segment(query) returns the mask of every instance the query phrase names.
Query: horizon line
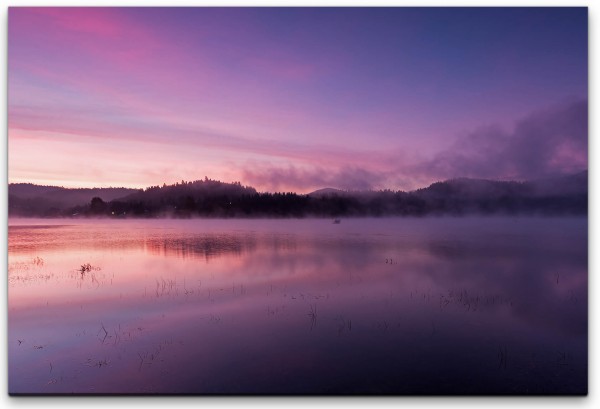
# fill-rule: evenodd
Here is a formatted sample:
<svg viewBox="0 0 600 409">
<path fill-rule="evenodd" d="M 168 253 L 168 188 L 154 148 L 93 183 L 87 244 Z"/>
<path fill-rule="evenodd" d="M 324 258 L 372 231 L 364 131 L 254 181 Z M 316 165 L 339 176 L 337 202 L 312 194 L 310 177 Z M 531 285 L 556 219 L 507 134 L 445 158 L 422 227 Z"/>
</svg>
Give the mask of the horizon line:
<svg viewBox="0 0 600 409">
<path fill-rule="evenodd" d="M 9 182 L 7 186 L 16 185 L 31 185 L 43 187 L 52 187 L 70 190 L 87 189 L 91 190 L 98 189 L 123 189 L 140 190 L 144 191 L 155 186 L 162 187 L 176 186 L 182 182 L 188 183 L 201 182 L 206 180 L 226 184 L 232 184 L 239 183 L 241 186 L 255 189 L 259 193 L 284 193 L 307 194 L 329 189 L 345 192 L 376 192 L 389 190 L 394 191 L 412 192 L 431 186 L 432 184 L 457 180 L 476 180 L 498 182 L 512 182 L 521 183 L 558 177 L 571 176 L 589 172 L 589 168 L 586 169 L 574 172 L 566 173 L 559 173 L 536 178 L 484 178 L 460 176 L 436 180 L 417 188 L 411 189 L 396 189 L 389 187 L 361 189 L 346 189 L 332 186 L 318 187 L 310 190 L 306 193 L 290 190 L 268 191 L 269 190 L 260 191 L 250 184 L 245 184 L 240 181 L 233 181 L 227 182 L 211 178 L 188 180 L 183 179 L 174 183 L 168 184 L 166 183 L 143 186 L 128 186 L 122 185 L 118 186 L 69 186 L 54 184 L 42 184 L 31 182 Z"/>
</svg>

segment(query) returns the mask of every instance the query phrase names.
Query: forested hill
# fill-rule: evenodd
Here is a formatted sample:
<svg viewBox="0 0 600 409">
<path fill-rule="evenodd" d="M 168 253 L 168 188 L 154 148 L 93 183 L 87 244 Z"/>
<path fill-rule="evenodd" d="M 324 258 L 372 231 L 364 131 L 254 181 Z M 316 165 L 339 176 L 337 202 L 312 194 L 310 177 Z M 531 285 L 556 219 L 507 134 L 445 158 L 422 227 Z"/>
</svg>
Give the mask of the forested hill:
<svg viewBox="0 0 600 409">
<path fill-rule="evenodd" d="M 416 216 L 437 215 L 495 214 L 586 215 L 588 210 L 588 180 L 587 171 L 572 175 L 522 182 L 459 178 L 435 183 L 425 188 L 410 192 L 386 190 L 376 191 L 345 191 L 329 188 L 319 190 L 307 195 L 292 193 L 261 193 L 238 182 L 226 183 L 208 179 L 151 187 L 143 190 L 121 189 L 68 189 L 38 186 L 39 190 L 36 194 L 34 185 L 9 185 L 9 216 L 74 217 L 312 217 Z M 69 205 L 67 198 L 82 200 L 77 205 Z M 125 194 L 117 196 L 120 191 Z"/>
<path fill-rule="evenodd" d="M 420 189 L 411 193 L 423 200 L 430 212 L 452 213 L 456 214 L 469 213 L 530 213 L 553 214 L 586 214 L 588 198 L 588 175 L 586 171 L 575 174 L 523 182 L 507 181 L 499 181 L 461 178 L 435 183 L 424 189 Z"/>
<path fill-rule="evenodd" d="M 119 187 L 115 188 L 68 188 L 53 186 L 43 186 L 27 183 L 19 183 L 17 184 L 9 184 L 8 189 L 8 203 L 9 215 L 34 216 L 52 216 L 63 215 L 66 210 L 75 206 L 89 204 L 94 197 L 99 197 L 106 201 L 110 201 L 130 194 L 139 191 L 136 189 L 132 189 Z"/>
<path fill-rule="evenodd" d="M 206 178 L 203 180 L 199 180 L 191 182 L 182 181 L 172 185 L 154 186 L 136 192 L 121 198 L 122 201 L 127 202 L 139 201 L 153 205 L 174 205 L 181 204 L 179 199 L 183 198 L 188 201 L 190 199 L 197 202 L 209 197 L 235 197 L 255 195 L 257 191 L 251 187 L 242 186 L 240 182 L 226 183 Z"/>
</svg>

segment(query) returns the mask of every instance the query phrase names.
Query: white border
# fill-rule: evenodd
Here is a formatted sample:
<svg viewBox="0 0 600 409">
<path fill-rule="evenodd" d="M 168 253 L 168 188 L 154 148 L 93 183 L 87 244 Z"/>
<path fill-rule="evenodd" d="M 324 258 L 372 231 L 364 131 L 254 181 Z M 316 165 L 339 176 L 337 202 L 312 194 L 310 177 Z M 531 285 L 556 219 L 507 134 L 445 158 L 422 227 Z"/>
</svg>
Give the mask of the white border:
<svg viewBox="0 0 600 409">
<path fill-rule="evenodd" d="M 0 406 L 26 408 L 41 405 L 45 407 L 78 408 L 82 405 L 100 407 L 107 405 L 121 407 L 132 404 L 159 407 L 175 403 L 185 407 L 245 407 L 268 408 L 317 406 L 315 407 L 393 407 L 402 406 L 431 408 L 440 406 L 460 408 L 499 407 L 510 406 L 527 408 L 572 406 L 583 407 L 598 407 L 598 354 L 596 349 L 598 344 L 598 327 L 595 323 L 598 313 L 598 303 L 595 299 L 599 289 L 595 274 L 598 270 L 597 240 L 598 222 L 594 210 L 599 202 L 598 185 L 600 178 L 593 159 L 598 157 L 599 144 L 595 140 L 596 132 L 595 119 L 600 114 L 595 99 L 598 95 L 598 86 L 593 77 L 594 67 L 598 67 L 598 30 L 594 25 L 598 6 L 594 7 L 592 1 L 529 0 L 525 2 L 514 1 L 440 0 L 406 1 L 398 0 L 378 1 L 336 0 L 271 1 L 241 0 L 203 1 L 175 0 L 171 2 L 151 0 L 142 1 L 136 0 L 94 0 L 87 3 L 80 0 L 35 0 L 25 1 L 7 0 L 7 6 L 325 6 L 519 6 L 584 6 L 589 7 L 589 137 L 590 208 L 589 217 L 590 242 L 589 249 L 589 362 L 590 366 L 589 393 L 588 398 L 565 398 L 561 397 L 525 398 L 501 397 L 487 398 L 473 397 L 455 398 L 445 397 L 441 398 L 409 397 L 387 398 L 214 398 L 188 397 L 166 398 L 161 397 L 57 398 L 9 398 L 7 390 L 7 302 L 1 304 L 0 364 Z M 7 226 L 6 218 L 7 182 L 7 163 L 0 167 L 0 210 L 3 220 L 0 238 L 2 245 L 0 253 L 1 264 L 6 272 Z M 3 74 L 0 83 L 1 105 L 0 116 L 4 129 L 0 157 L 7 160 L 7 109 L 6 105 L 7 91 L 7 65 L 5 57 L 1 69 Z M 7 8 L 3 6 L 1 12 L 0 55 L 7 56 Z M 7 281 L 4 277 L 0 282 L 2 294 L 7 294 Z"/>
</svg>

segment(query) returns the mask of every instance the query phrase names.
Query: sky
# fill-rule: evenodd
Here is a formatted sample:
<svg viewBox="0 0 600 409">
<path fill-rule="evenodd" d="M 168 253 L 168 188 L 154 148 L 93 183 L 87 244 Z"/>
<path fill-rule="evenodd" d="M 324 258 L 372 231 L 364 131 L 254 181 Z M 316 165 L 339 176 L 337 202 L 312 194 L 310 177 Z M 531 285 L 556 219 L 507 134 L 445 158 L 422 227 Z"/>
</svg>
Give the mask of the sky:
<svg viewBox="0 0 600 409">
<path fill-rule="evenodd" d="M 508 180 L 533 179 L 580 171 L 588 168 L 588 20 L 586 8 L 140 8 L 10 8 L 8 25 L 8 178 L 11 183 L 25 182 L 70 187 L 144 187 L 207 178 L 253 186 L 260 191 L 292 191 L 304 193 L 320 188 L 409 190 L 454 177 L 469 177 Z"/>
</svg>

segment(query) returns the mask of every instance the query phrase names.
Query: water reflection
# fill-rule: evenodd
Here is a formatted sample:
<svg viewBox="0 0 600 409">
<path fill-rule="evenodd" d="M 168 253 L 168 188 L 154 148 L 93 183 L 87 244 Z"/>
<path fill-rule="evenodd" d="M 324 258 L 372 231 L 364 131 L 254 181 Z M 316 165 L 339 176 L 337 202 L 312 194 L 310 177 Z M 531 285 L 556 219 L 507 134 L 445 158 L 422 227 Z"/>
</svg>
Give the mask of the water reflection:
<svg viewBox="0 0 600 409">
<path fill-rule="evenodd" d="M 214 257 L 227 255 L 236 256 L 241 256 L 243 252 L 250 252 L 255 251 L 257 245 L 255 237 L 240 237 L 232 235 L 204 235 L 202 236 L 163 238 L 165 237 L 147 239 L 144 243 L 144 249 L 154 255 L 184 258 L 188 257 L 208 259 Z"/>
<path fill-rule="evenodd" d="M 351 220 L 335 226 L 320 220 L 248 221 L 120 221 L 116 223 L 89 222 L 57 226 L 9 226 L 9 390 L 13 393 L 405 393 L 413 394 L 516 393 L 584 393 L 587 389 L 587 219 L 520 219 L 517 223 L 499 219 L 463 219 L 413 220 Z"/>
</svg>

